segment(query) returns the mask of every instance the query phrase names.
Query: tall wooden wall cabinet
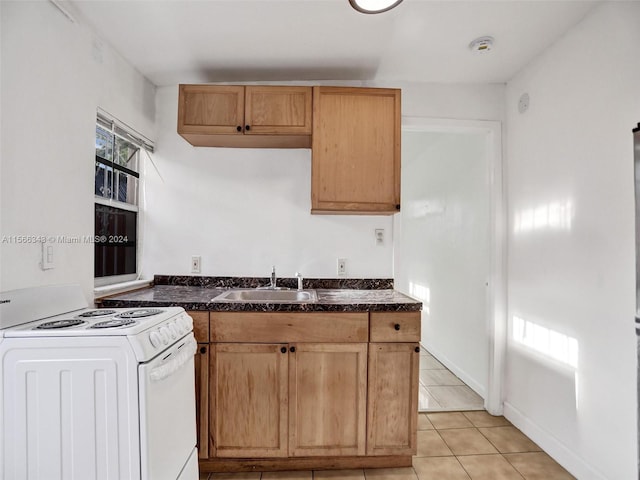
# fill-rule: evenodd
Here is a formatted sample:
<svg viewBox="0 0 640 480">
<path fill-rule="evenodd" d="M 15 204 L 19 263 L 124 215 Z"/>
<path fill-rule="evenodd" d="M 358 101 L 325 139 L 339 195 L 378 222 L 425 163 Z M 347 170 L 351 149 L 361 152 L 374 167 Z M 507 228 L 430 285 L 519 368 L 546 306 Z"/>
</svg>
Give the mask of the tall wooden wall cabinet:
<svg viewBox="0 0 640 480">
<path fill-rule="evenodd" d="M 326 87 L 314 87 L 313 109 L 312 164 L 312 213 L 355 214 L 393 214 L 400 210 L 401 93 L 398 89 Z"/>
</svg>

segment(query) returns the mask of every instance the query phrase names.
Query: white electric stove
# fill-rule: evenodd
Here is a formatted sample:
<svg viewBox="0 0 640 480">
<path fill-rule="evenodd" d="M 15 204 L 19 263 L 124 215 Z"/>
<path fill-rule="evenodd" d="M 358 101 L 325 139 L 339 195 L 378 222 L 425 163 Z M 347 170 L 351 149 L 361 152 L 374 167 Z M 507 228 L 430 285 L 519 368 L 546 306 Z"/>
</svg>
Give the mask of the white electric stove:
<svg viewBox="0 0 640 480">
<path fill-rule="evenodd" d="M 88 309 L 80 287 L 66 285 L 17 290 L 0 294 L 0 358 L 2 365 L 0 388 L 0 480 L 88 480 L 97 479 L 132 480 L 194 480 L 198 479 L 195 416 L 194 356 L 196 349 L 192 320 L 181 307 Z"/>
</svg>

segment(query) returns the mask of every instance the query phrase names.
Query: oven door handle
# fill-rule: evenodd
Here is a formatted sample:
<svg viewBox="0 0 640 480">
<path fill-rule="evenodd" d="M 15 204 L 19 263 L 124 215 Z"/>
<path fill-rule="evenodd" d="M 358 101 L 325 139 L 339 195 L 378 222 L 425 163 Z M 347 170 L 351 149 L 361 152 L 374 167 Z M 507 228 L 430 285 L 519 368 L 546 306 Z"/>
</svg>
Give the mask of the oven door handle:
<svg viewBox="0 0 640 480">
<path fill-rule="evenodd" d="M 190 335 L 182 347 L 175 352 L 171 354 L 171 359 L 159 366 L 151 370 L 149 374 L 151 381 L 162 381 L 176 372 L 189 361 L 192 360 L 197 350 L 197 343 L 192 335 Z"/>
</svg>

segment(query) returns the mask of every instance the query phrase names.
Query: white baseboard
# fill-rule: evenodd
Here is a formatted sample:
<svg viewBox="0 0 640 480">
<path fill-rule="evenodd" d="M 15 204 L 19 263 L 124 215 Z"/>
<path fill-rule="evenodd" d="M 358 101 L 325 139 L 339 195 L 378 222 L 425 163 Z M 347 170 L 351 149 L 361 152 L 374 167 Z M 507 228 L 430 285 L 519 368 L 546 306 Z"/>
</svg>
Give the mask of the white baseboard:
<svg viewBox="0 0 640 480">
<path fill-rule="evenodd" d="M 515 426 L 538 445 L 557 462 L 579 480 L 607 480 L 606 477 L 556 438 L 548 432 L 540 427 L 516 408 L 508 402 L 504 402 L 504 416 Z"/>
<path fill-rule="evenodd" d="M 485 406 L 486 404 L 486 387 L 477 382 L 474 378 L 470 377 L 467 373 L 436 348 L 434 346 L 425 344 L 424 347 L 439 361 L 448 369 L 481 397 L 485 400 Z"/>
</svg>

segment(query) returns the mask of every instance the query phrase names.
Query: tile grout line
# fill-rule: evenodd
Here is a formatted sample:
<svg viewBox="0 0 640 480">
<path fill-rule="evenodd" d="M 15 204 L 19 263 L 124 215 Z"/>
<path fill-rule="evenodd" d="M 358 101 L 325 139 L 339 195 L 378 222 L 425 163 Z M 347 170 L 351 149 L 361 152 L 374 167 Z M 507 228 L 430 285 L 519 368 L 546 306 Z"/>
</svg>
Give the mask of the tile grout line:
<svg viewBox="0 0 640 480">
<path fill-rule="evenodd" d="M 464 455 L 454 455 L 454 456 L 469 478 L 472 479 L 471 474 L 464 466 L 458 457 L 473 456 L 482 456 L 499 455 L 510 467 L 524 480 L 526 480 L 525 476 L 509 461 L 493 442 L 480 431 L 480 428 L 499 428 L 502 426 L 488 427 L 478 427 L 472 424 L 473 426 L 472 428 L 476 430 L 496 449 L 497 453 L 483 453 Z M 437 429 L 434 424 L 434 428 L 439 435 L 439 430 L 452 430 L 456 428 L 444 429 Z M 449 449 L 453 452 L 450 447 L 444 439 L 440 436 Z M 536 453 L 534 452 L 512 452 L 515 453 Z M 464 417 L 471 422 L 471 420 L 466 417 L 462 411 Z M 471 428 L 469 427 L 461 427 L 457 429 L 466 428 Z"/>
</svg>

